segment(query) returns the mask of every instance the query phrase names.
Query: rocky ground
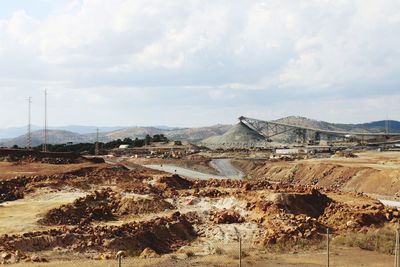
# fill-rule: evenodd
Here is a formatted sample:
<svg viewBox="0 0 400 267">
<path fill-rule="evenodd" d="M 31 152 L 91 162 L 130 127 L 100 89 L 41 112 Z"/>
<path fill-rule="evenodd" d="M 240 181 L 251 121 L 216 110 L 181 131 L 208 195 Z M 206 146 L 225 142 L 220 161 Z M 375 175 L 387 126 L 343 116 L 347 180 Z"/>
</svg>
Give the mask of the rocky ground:
<svg viewBox="0 0 400 267">
<path fill-rule="evenodd" d="M 204 255 L 216 253 L 207 248 L 206 243 L 228 243 L 239 239 L 263 247 L 280 244 L 322 240 L 328 228 L 334 236 L 350 232 L 365 232 L 398 222 L 400 215 L 398 210 L 386 208 L 379 202 L 361 193 L 345 193 L 333 187 L 324 187 L 317 185 L 292 184 L 286 181 L 271 183 L 264 178 L 247 180 L 204 180 L 188 179 L 130 164 L 129 169 L 120 165 L 99 164 L 57 174 L 25 176 L 0 181 L 0 213 L 8 220 L 14 220 L 14 229 L 11 234 L 4 233 L 0 234 L 0 263 L 12 263 L 24 261 L 55 261 L 53 253 L 74 253 L 90 259 L 104 259 L 112 257 L 119 249 L 131 256 L 138 256 L 142 254 L 159 255 L 172 253 L 190 247 L 194 250 L 201 250 Z M 80 192 L 75 199 L 59 199 L 58 206 L 42 204 L 52 200 L 43 197 L 62 195 L 70 192 Z M 32 215 L 29 219 L 19 220 L 18 212 L 21 202 L 27 199 L 30 203 Z M 40 201 L 40 209 L 33 209 Z M 0 226 L 7 222 L 0 220 Z"/>
<path fill-rule="evenodd" d="M 291 161 L 277 161 L 261 160 L 257 161 L 243 160 L 234 160 L 233 164 L 243 172 L 250 179 L 256 178 L 268 180 L 272 182 L 279 182 L 303 185 L 314 185 L 336 190 L 351 192 L 361 192 L 365 193 L 400 197 L 400 156 L 399 152 L 381 152 L 372 151 L 368 152 L 358 153 L 351 157 L 342 157 L 335 155 L 330 158 L 297 160 Z"/>
</svg>

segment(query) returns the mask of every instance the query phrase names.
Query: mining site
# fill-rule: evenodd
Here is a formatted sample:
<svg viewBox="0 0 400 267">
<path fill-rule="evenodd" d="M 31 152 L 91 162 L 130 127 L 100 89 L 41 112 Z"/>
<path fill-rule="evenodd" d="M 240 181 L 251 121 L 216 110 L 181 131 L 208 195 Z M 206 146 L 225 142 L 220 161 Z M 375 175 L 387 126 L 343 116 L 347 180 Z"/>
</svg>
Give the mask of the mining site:
<svg viewBox="0 0 400 267">
<path fill-rule="evenodd" d="M 0 267 L 229 267 L 400 267 L 400 0 L 51 0 L 0 0 Z"/>
<path fill-rule="evenodd" d="M 207 138 L 198 142 L 173 141 L 156 137 L 144 145 L 116 144 L 116 148 L 106 149 L 108 143 L 96 142 L 93 154 L 70 152 L 43 152 L 33 149 L 0 149 L 0 262 L 12 266 L 145 266 L 296 266 L 326 266 L 327 259 L 334 266 L 387 266 L 393 263 L 396 252 L 396 229 L 400 220 L 400 153 L 391 138 L 396 134 L 355 132 L 345 132 L 319 129 L 285 123 L 281 132 L 270 132 L 270 124 L 258 130 L 241 120 L 221 135 Z M 295 133 L 288 134 L 288 127 Z"/>
</svg>

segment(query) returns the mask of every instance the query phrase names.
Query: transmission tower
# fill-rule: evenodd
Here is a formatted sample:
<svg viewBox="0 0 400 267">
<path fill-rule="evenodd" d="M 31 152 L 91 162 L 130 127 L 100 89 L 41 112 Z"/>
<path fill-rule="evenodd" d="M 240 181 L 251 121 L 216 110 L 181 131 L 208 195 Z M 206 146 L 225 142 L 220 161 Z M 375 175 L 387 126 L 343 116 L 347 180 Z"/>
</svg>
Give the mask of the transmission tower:
<svg viewBox="0 0 400 267">
<path fill-rule="evenodd" d="M 44 94 L 45 101 L 44 104 L 44 109 L 45 113 L 44 118 L 44 141 L 42 149 L 44 153 L 48 151 L 48 138 L 47 121 L 47 89 L 45 89 Z"/>
<path fill-rule="evenodd" d="M 28 117 L 27 134 L 27 148 L 30 149 L 32 148 L 32 143 L 31 126 L 31 105 L 32 101 L 30 95 L 27 100 L 28 102 Z"/>
<path fill-rule="evenodd" d="M 99 155 L 99 130 L 97 127 L 96 131 L 96 135 L 95 150 L 95 154 L 96 156 Z"/>
</svg>

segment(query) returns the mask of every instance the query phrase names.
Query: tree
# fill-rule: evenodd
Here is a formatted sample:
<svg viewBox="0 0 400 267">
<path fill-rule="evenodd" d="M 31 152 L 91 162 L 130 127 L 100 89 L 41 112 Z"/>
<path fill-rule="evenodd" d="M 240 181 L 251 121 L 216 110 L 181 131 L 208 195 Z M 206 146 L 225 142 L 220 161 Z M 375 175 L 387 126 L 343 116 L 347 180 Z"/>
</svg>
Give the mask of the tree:
<svg viewBox="0 0 400 267">
<path fill-rule="evenodd" d="M 149 145 L 151 143 L 152 139 L 150 135 L 148 133 L 145 138 L 145 145 Z"/>
</svg>

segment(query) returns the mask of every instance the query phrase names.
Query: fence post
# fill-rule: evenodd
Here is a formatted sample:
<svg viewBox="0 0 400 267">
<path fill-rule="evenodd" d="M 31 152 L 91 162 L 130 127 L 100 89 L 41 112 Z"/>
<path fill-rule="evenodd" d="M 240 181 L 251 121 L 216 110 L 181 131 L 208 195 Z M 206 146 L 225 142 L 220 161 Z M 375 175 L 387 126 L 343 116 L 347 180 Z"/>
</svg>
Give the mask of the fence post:
<svg viewBox="0 0 400 267">
<path fill-rule="evenodd" d="M 330 241 L 329 232 L 329 228 L 327 228 L 327 267 L 331 266 L 330 265 Z"/>
<path fill-rule="evenodd" d="M 122 265 L 122 255 L 125 253 L 122 251 L 118 251 L 116 257 L 118 261 L 118 267 L 121 267 Z"/>
<path fill-rule="evenodd" d="M 243 266 L 242 265 L 241 263 L 242 251 L 242 240 L 240 236 L 239 237 L 239 267 Z"/>
<path fill-rule="evenodd" d="M 393 266 L 398 267 L 400 266 L 400 259 L 399 246 L 400 241 L 399 226 L 396 229 L 396 234 L 395 251 L 395 265 Z"/>
</svg>

